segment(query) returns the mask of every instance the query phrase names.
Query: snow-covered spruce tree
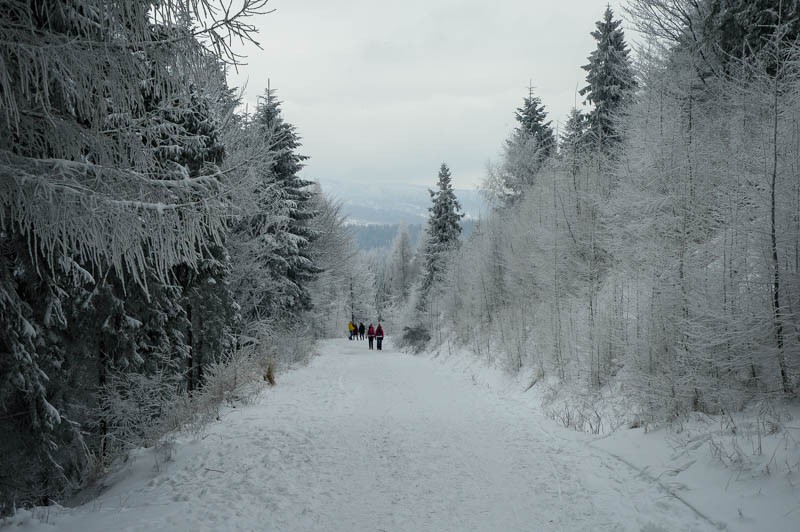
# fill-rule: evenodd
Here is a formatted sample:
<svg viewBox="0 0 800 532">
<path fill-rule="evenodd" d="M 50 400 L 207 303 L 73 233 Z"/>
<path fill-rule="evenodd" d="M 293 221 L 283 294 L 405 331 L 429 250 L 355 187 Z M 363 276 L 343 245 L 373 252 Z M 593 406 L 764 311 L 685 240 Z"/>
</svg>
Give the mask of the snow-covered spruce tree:
<svg viewBox="0 0 800 532">
<path fill-rule="evenodd" d="M 442 280 L 448 252 L 458 247 L 461 231 L 460 221 L 464 214 L 460 212 L 461 208 L 453 190 L 450 170 L 446 164 L 442 163 L 439 171 L 437 184 L 438 190 L 430 190 L 432 205 L 429 209 L 429 216 L 427 226 L 427 239 L 424 251 L 425 261 L 424 270 L 422 278 L 422 293 L 428 293 L 434 284 Z"/>
<path fill-rule="evenodd" d="M 263 105 L 262 114 L 257 113 L 255 121 L 274 132 L 273 137 L 273 148 L 275 152 L 275 159 L 273 169 L 277 182 L 281 185 L 288 207 L 289 223 L 286 229 L 286 247 L 282 252 L 286 264 L 285 277 L 291 284 L 291 289 L 284 294 L 284 307 L 291 312 L 310 309 L 310 296 L 308 292 L 308 285 L 320 271 L 310 258 L 310 244 L 318 235 L 311 221 L 318 215 L 313 200 L 314 192 L 312 188 L 313 182 L 303 179 L 298 175 L 307 157 L 296 152 L 301 145 L 295 126 L 283 120 L 280 104 L 272 91 L 268 90 Z"/>
<path fill-rule="evenodd" d="M 64 308 L 76 293 L 102 291 L 106 279 L 116 279 L 128 293 L 137 283 L 146 295 L 149 277 L 166 282 L 177 263 L 197 264 L 206 243 L 218 241 L 225 228 L 225 208 L 214 179 L 190 177 L 185 166 L 160 158 L 158 146 L 190 144 L 194 136 L 175 123 L 164 123 L 163 110 L 187 102 L 187 78 L 207 67 L 208 50 L 224 53 L 228 36 L 247 38 L 252 29 L 240 19 L 260 10 L 263 0 L 247 1 L 235 16 L 197 20 L 192 16 L 211 6 L 204 0 L 185 2 L 107 2 L 98 0 L 64 1 L 49 0 L 40 2 L 9 1 L 0 6 L 0 114 L 0 248 L 3 254 L 0 317 L 0 374 L 0 424 L 15 452 L 3 452 L 2 472 L 15 476 L 14 482 L 3 482 L 0 514 L 18 505 L 57 499 L 66 487 L 82 480 L 84 448 L 78 423 L 60 414 L 69 403 L 79 410 L 86 406 L 86 397 L 70 389 L 97 382 L 97 375 L 80 372 L 81 363 L 65 359 L 65 343 L 56 332 L 72 328 Z M 78 340 L 93 342 L 93 333 L 109 322 L 97 321 Z M 15 464 L 33 465 L 22 477 Z M 23 449 L 27 460 L 15 461 Z M 207 48 L 198 43 L 197 37 L 206 39 Z"/>
<path fill-rule="evenodd" d="M 55 389 L 69 389 L 63 396 L 69 400 L 63 411 L 82 427 L 88 449 L 94 454 L 99 468 L 117 457 L 119 452 L 144 443 L 153 434 L 138 419 L 136 423 L 123 413 L 134 406 L 124 401 L 134 403 L 146 399 L 124 393 L 130 383 L 158 375 L 159 379 L 152 381 L 150 393 L 174 395 L 178 392 L 182 371 L 191 350 L 184 334 L 190 326 L 185 309 L 181 306 L 182 292 L 178 286 L 162 284 L 155 276 L 148 279 L 147 293 L 138 285 L 125 286 L 112 270 L 91 289 L 74 290 L 67 309 L 68 326 L 61 333 L 61 343 L 65 352 L 64 379 Z M 102 407 L 110 396 L 116 396 L 112 409 Z M 153 426 L 159 422 L 154 416 L 148 424 Z M 161 404 L 161 411 L 169 405 Z"/>
<path fill-rule="evenodd" d="M 585 303 L 588 313 L 586 317 L 590 368 L 588 379 L 596 389 L 603 385 L 611 357 L 600 345 L 604 334 L 599 328 L 597 307 L 602 284 L 612 262 L 600 209 L 609 198 L 614 186 L 614 163 L 624 131 L 619 124 L 625 110 L 633 102 L 636 82 L 620 21 L 614 19 L 612 10 L 608 6 L 601 21 L 596 22 L 596 29 L 591 34 L 598 44 L 589 57 L 589 63 L 582 67 L 587 73 L 587 85 L 579 92 L 592 107 L 585 119 L 586 132 L 584 137 L 589 153 L 585 155 L 579 151 L 570 155 L 569 172 L 573 183 L 571 197 L 577 218 L 568 225 L 571 240 L 585 265 L 588 275 L 586 280 Z M 564 218 L 571 218 L 570 214 L 564 212 Z M 565 197 L 559 200 L 563 207 Z"/>
<path fill-rule="evenodd" d="M 252 250 L 262 271 L 260 275 L 269 278 L 270 288 L 252 286 L 254 279 L 243 278 L 237 290 L 251 293 L 253 302 L 249 319 L 267 319 L 276 322 L 295 320 L 301 312 L 310 308 L 311 300 L 309 285 L 320 272 L 310 256 L 310 244 L 318 236 L 312 221 L 318 215 L 313 199 L 312 182 L 303 179 L 298 175 L 307 157 L 296 152 L 301 145 L 295 126 L 285 121 L 273 89 L 268 89 L 260 101 L 256 111 L 246 127 L 252 135 L 268 140 L 272 157 L 266 166 L 258 168 L 260 182 L 257 187 L 268 194 L 264 201 L 275 202 L 267 211 L 249 213 L 239 224 L 239 230 L 250 236 Z"/>
<path fill-rule="evenodd" d="M 224 130 L 227 153 L 225 168 L 228 173 L 236 176 L 240 186 L 233 191 L 234 216 L 228 242 L 232 258 L 232 287 L 242 315 L 242 334 L 260 336 L 264 334 L 269 335 L 274 325 L 274 295 L 281 290 L 281 280 L 265 268 L 274 261 L 281 243 L 277 237 L 289 223 L 289 213 L 282 189 L 271 171 L 275 155 L 271 147 L 271 135 L 253 126 L 250 117 L 245 117 L 240 121 L 231 122 Z"/>
<path fill-rule="evenodd" d="M 559 140 L 560 155 L 572 165 L 576 167 L 579 165 L 581 157 L 586 154 L 590 146 L 587 133 L 587 119 L 586 115 L 582 113 L 580 109 L 573 107 L 571 110 Z"/>
<path fill-rule="evenodd" d="M 190 351 L 186 360 L 185 379 L 188 392 L 202 386 L 205 366 L 216 361 L 223 351 L 232 344 L 231 328 L 236 312 L 233 296 L 229 286 L 231 265 L 223 234 L 223 240 L 216 242 L 208 242 L 201 251 L 201 257 L 195 266 L 184 264 L 176 266 L 174 274 L 182 289 L 182 305 L 186 312 L 189 325 L 185 334 Z M 214 106 L 222 106 L 217 112 L 230 113 L 237 102 L 230 96 L 223 79 L 218 81 L 215 94 L 201 94 L 193 84 L 189 86 L 189 104 L 169 110 L 164 117 L 165 123 L 174 123 L 180 125 L 184 131 L 193 136 L 189 142 L 172 147 L 163 154 L 164 160 L 171 160 L 187 169 L 190 178 L 206 178 L 218 181 L 218 187 L 223 190 L 225 183 L 220 169 L 224 159 L 225 150 L 220 140 L 220 125 L 214 115 Z M 209 59 L 209 73 L 222 74 L 222 70 Z M 224 100 L 220 102 L 212 101 L 212 97 Z"/>
<path fill-rule="evenodd" d="M 543 158 L 553 155 L 556 148 L 555 137 L 551 126 L 551 122 L 547 120 L 547 115 L 543 105 L 539 97 L 534 97 L 531 89 L 529 96 L 524 99 L 522 107 L 516 110 L 515 117 L 519 125 L 515 131 L 516 135 L 536 138 L 540 151 Z"/>
<path fill-rule="evenodd" d="M 415 302 L 418 322 L 414 326 L 430 332 L 434 330 L 438 331 L 438 311 L 440 303 L 438 289 L 442 286 L 451 252 L 458 248 L 460 241 L 461 228 L 460 221 L 464 214 L 460 212 L 461 208 L 453 190 L 450 170 L 446 164 L 442 163 L 438 175 L 437 190 L 429 190 L 432 203 L 429 212 L 424 249 L 424 261 Z M 413 336 L 412 327 L 405 336 Z"/>
<path fill-rule="evenodd" d="M 104 461 L 115 458 L 114 452 L 126 450 L 132 446 L 152 443 L 163 423 L 160 413 L 167 413 L 166 404 L 159 405 L 154 397 L 173 398 L 182 390 L 192 391 L 203 383 L 204 367 L 219 357 L 228 340 L 233 304 L 227 285 L 227 253 L 222 243 L 208 240 L 200 251 L 201 256 L 194 266 L 184 263 L 173 266 L 170 278 L 173 282 L 165 284 L 149 271 L 145 291 L 135 286 L 126 288 L 113 270 L 103 277 L 101 292 L 85 299 L 82 307 L 93 315 L 82 323 L 82 331 L 91 330 L 91 323 L 103 323 L 103 331 L 110 338 L 71 356 L 77 360 L 84 353 L 98 353 L 98 380 L 86 383 L 100 388 L 101 396 L 94 421 L 95 437 L 99 439 L 99 455 Z M 219 140 L 219 129 L 211 99 L 227 97 L 222 70 L 212 56 L 207 58 L 207 72 L 202 87 L 194 84 L 191 77 L 186 77 L 186 91 L 165 102 L 154 96 L 147 83 L 141 83 L 146 95 L 145 104 L 160 121 L 163 133 L 141 149 L 153 151 L 162 165 L 174 164 L 184 169 L 187 178 L 217 181 L 218 190 L 224 185 L 219 166 L 223 161 L 224 149 Z M 147 383 L 147 408 L 135 394 Z M 176 139 L 169 131 L 181 131 L 182 138 Z M 213 84 L 214 72 L 219 79 Z M 136 404 L 127 406 L 125 399 Z M 78 312 L 75 321 L 82 319 Z"/>
<path fill-rule="evenodd" d="M 516 110 L 515 115 L 518 125 L 504 146 L 503 161 L 501 165 L 491 168 L 490 177 L 485 184 L 485 188 L 495 203 L 504 206 L 519 200 L 525 189 L 532 185 L 538 173 L 549 158 L 555 155 L 557 148 L 556 139 L 540 98 L 533 96 L 532 89 L 529 96 L 524 98 L 522 107 Z"/>
<path fill-rule="evenodd" d="M 582 67 L 587 73 L 587 86 L 579 91 L 593 107 L 588 116 L 588 129 L 596 148 L 602 153 L 610 153 L 620 138 L 620 133 L 615 123 L 618 113 L 631 102 L 636 88 L 636 83 L 628 49 L 621 26 L 621 20 L 614 20 L 610 5 L 606 10 L 602 20 L 596 23 L 597 29 L 591 34 L 597 42 L 597 48 L 589 55 L 589 63 Z"/>
</svg>

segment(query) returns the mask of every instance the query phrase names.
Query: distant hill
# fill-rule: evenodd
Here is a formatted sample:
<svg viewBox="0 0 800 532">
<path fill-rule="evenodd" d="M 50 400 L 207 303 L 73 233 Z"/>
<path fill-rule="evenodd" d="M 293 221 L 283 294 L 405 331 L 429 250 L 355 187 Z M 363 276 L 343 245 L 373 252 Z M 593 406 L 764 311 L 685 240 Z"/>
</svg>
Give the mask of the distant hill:
<svg viewBox="0 0 800 532">
<path fill-rule="evenodd" d="M 399 224 L 353 224 L 348 227 L 354 237 L 359 248 L 364 251 L 368 251 L 378 249 L 389 249 L 393 244 L 400 226 Z M 412 224 L 407 226 L 409 232 L 412 248 L 416 249 L 419 243 L 424 224 Z M 467 239 L 474 229 L 477 220 L 469 219 L 463 219 L 461 223 L 462 225 L 462 239 Z"/>
<path fill-rule="evenodd" d="M 351 224 L 368 225 L 393 225 L 404 222 L 410 226 L 414 224 L 423 224 L 427 221 L 428 211 L 431 201 L 427 187 L 417 185 L 372 183 L 358 184 L 328 181 L 322 183 L 323 192 L 341 201 L 344 212 L 348 217 Z M 478 219 L 486 209 L 483 199 L 479 191 L 472 189 L 456 189 L 455 192 L 468 219 Z"/>
<path fill-rule="evenodd" d="M 386 249 L 391 248 L 399 229 L 399 224 L 354 224 L 348 227 L 355 239 L 359 249 L 366 251 L 377 249 Z M 411 242 L 412 248 L 415 250 L 419 242 L 422 231 L 422 224 L 412 224 L 407 226 Z"/>
</svg>

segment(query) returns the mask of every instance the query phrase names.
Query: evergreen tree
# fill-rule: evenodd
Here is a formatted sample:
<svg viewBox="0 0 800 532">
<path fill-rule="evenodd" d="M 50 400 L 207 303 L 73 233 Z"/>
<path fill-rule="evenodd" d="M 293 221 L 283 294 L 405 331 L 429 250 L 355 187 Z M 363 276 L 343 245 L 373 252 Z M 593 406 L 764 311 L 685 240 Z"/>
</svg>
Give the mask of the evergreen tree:
<svg viewBox="0 0 800 532">
<path fill-rule="evenodd" d="M 229 287 L 230 259 L 224 240 L 218 242 L 210 241 L 202 249 L 200 258 L 195 266 L 184 264 L 176 267 L 175 272 L 182 289 L 181 303 L 187 315 L 186 339 L 188 348 L 187 365 L 185 372 L 186 386 L 190 391 L 202 385 L 205 366 L 218 359 L 229 340 L 231 326 L 235 315 L 233 295 Z M 162 156 L 167 161 L 172 161 L 182 166 L 191 179 L 203 178 L 216 182 L 218 187 L 222 185 L 219 171 L 225 156 L 225 150 L 220 140 L 219 125 L 215 119 L 209 97 L 200 93 L 194 85 L 190 85 L 187 104 L 169 109 L 164 115 L 164 122 L 178 124 L 188 135 L 187 141 L 166 151 Z M 221 95 L 223 99 L 229 98 L 229 93 L 224 89 Z M 214 65 L 210 64 L 210 71 L 214 72 Z M 226 102 L 227 107 L 235 102 Z"/>
<path fill-rule="evenodd" d="M 603 20 L 596 22 L 597 29 L 591 34 L 597 42 L 597 48 L 589 55 L 589 64 L 582 67 L 587 73 L 587 86 L 580 90 L 580 94 L 586 97 L 586 102 L 594 105 L 588 116 L 588 129 L 593 141 L 601 151 L 607 152 L 620 138 L 615 122 L 616 116 L 632 99 L 637 85 L 629 56 L 629 50 L 625 40 L 620 20 L 614 20 L 610 5 L 605 11 Z"/>
<path fill-rule="evenodd" d="M 577 193 L 581 187 L 577 177 L 586 154 L 590 153 L 591 148 L 591 144 L 587 130 L 587 120 L 585 115 L 578 109 L 573 107 L 570 112 L 560 139 L 560 150 L 561 162 L 568 171 L 572 178 L 572 188 Z M 576 198 L 576 210 L 580 213 L 580 200 Z"/>
<path fill-rule="evenodd" d="M 786 49 L 797 42 L 800 32 L 800 5 L 797 1 L 781 0 L 709 0 L 705 17 L 703 22 L 705 43 L 724 65 L 735 64 L 738 60 L 755 58 L 771 42 L 775 40 L 776 30 L 782 43 Z M 774 75 L 779 58 L 772 58 L 767 67 L 768 72 Z"/>
<path fill-rule="evenodd" d="M 517 201 L 521 198 L 525 190 L 533 184 L 545 161 L 555 154 L 557 148 L 555 136 L 540 98 L 534 97 L 531 89 L 528 97 L 524 98 L 522 107 L 516 110 L 515 117 L 519 125 L 505 144 L 503 163 L 499 166 L 490 168 L 488 177 L 484 185 L 491 196 L 501 207 Z"/>
<path fill-rule="evenodd" d="M 274 318 L 293 318 L 298 312 L 310 309 L 311 301 L 309 286 L 320 272 L 312 260 L 310 245 L 317 236 L 317 232 L 311 222 L 318 214 L 313 201 L 314 193 L 311 189 L 312 182 L 303 179 L 298 175 L 308 157 L 296 152 L 301 145 L 295 126 L 285 121 L 278 101 L 273 90 L 267 89 L 265 96 L 261 100 L 253 120 L 253 125 L 261 135 L 269 137 L 273 156 L 268 175 L 263 176 L 265 183 L 271 181 L 276 185 L 280 203 L 279 208 L 285 218 L 285 224 L 274 225 L 269 228 L 272 251 L 268 256 L 264 256 L 265 266 L 277 285 L 277 290 L 271 294 L 264 294 L 267 313 Z"/>
<path fill-rule="evenodd" d="M 158 1 L 158 24 L 153 19 L 154 2 L 108 2 L 103 0 L 39 1 L 8 0 L 0 6 L 0 91 L 3 95 L 0 125 L 0 414 L 0 514 L 30 503 L 46 503 L 83 482 L 91 456 L 102 457 L 108 427 L 101 415 L 98 425 L 90 424 L 97 402 L 97 392 L 112 371 L 149 371 L 156 356 L 181 360 L 186 353 L 181 336 L 187 325 L 173 274 L 179 264 L 195 269 L 211 246 L 222 242 L 229 210 L 214 169 L 197 158 L 214 126 L 204 116 L 193 126 L 192 79 L 207 77 L 210 57 L 227 48 L 226 38 L 237 36 L 247 40 L 250 29 L 239 21 L 259 8 L 248 0 L 236 16 L 222 20 L 193 18 L 208 7 L 208 2 Z"/>
<path fill-rule="evenodd" d="M 575 154 L 582 153 L 587 147 L 587 117 L 577 108 L 573 107 L 565 124 L 563 133 L 561 134 L 560 143 L 564 155 L 568 157 Z"/>
<path fill-rule="evenodd" d="M 542 160 L 552 155 L 556 146 L 554 133 L 551 125 L 551 121 L 547 121 L 547 115 L 539 97 L 534 97 L 531 89 L 528 97 L 524 98 L 523 102 L 523 106 L 516 110 L 515 117 L 519 125 L 515 131 L 515 135 L 535 139 L 536 144 L 541 155 Z"/>
<path fill-rule="evenodd" d="M 425 246 L 425 256 L 424 275 L 422 283 L 423 295 L 427 295 L 433 285 L 443 279 L 448 253 L 458 247 L 461 230 L 460 220 L 465 215 L 459 212 L 461 208 L 452 187 L 450 169 L 443 162 L 438 173 L 437 191 L 430 190 L 432 205 L 429 209 L 429 217 L 427 227 L 427 240 Z"/>
</svg>

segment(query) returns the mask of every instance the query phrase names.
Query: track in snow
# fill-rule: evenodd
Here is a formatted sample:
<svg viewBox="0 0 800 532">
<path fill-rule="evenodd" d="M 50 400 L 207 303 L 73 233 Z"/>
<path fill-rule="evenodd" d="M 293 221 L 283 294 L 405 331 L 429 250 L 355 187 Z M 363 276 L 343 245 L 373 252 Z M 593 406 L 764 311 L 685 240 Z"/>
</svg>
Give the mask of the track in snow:
<svg viewBox="0 0 800 532">
<path fill-rule="evenodd" d="M 258 405 L 230 410 L 202 441 L 181 444 L 173 464 L 124 495 L 111 490 L 88 511 L 78 511 L 58 523 L 69 529 L 87 532 L 110 524 L 117 530 L 172 530 L 389 531 L 638 531 L 651 532 L 716 530 L 685 506 L 613 458 L 576 440 L 553 436 L 544 431 L 540 413 L 479 387 L 431 359 L 401 354 L 385 344 L 385 351 L 367 351 L 366 342 L 334 340 L 321 343 L 321 354 L 307 367 L 282 375 L 276 387 L 265 392 Z"/>
</svg>

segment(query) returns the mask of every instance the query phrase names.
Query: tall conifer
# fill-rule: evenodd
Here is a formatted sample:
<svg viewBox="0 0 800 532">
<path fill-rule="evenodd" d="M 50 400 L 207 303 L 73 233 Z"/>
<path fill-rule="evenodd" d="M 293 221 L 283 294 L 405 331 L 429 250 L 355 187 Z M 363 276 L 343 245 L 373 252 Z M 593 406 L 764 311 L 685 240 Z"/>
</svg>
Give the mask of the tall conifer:
<svg viewBox="0 0 800 532">
<path fill-rule="evenodd" d="M 423 291 L 426 295 L 434 283 L 441 280 L 445 267 L 447 253 L 458 246 L 461 231 L 460 220 L 465 214 L 458 212 L 462 209 L 456 197 L 452 186 L 450 170 L 446 164 L 442 163 L 438 176 L 437 191 L 429 190 L 433 204 L 429 209 L 430 214 L 427 225 L 428 236 L 425 248 L 425 265 L 423 283 Z"/>
<path fill-rule="evenodd" d="M 295 126 L 285 121 L 280 107 L 281 103 L 272 89 L 267 89 L 254 116 L 255 126 L 271 138 L 274 157 L 271 167 L 270 177 L 278 185 L 287 220 L 284 227 L 273 228 L 272 243 L 277 246 L 268 261 L 269 273 L 274 276 L 280 287 L 278 292 L 271 297 L 270 311 L 273 316 L 290 318 L 297 312 L 310 308 L 309 284 L 320 272 L 311 259 L 310 244 L 316 237 L 316 232 L 310 222 L 318 214 L 312 201 L 314 193 L 310 187 L 313 183 L 303 179 L 298 175 L 308 157 L 296 152 L 301 145 Z"/>
<path fill-rule="evenodd" d="M 591 34 L 597 42 L 597 48 L 589 55 L 589 63 L 581 68 L 587 71 L 587 86 L 580 90 L 580 94 L 586 97 L 586 102 L 595 106 L 588 115 L 589 131 L 599 149 L 605 152 L 619 140 L 619 134 L 615 122 L 616 114 L 632 99 L 634 91 L 637 86 L 629 56 L 630 51 L 626 43 L 620 20 L 614 20 L 611 8 L 607 7 L 602 20 L 596 23 L 597 29 Z"/>
<path fill-rule="evenodd" d="M 555 137 L 551 125 L 551 121 L 547 121 L 547 115 L 544 107 L 539 97 L 534 97 L 531 90 L 528 97 L 524 98 L 522 107 L 517 109 L 515 115 L 516 119 L 519 124 L 515 131 L 517 135 L 535 139 L 543 159 L 551 155 L 555 146 Z"/>
</svg>

